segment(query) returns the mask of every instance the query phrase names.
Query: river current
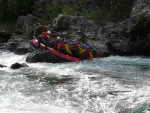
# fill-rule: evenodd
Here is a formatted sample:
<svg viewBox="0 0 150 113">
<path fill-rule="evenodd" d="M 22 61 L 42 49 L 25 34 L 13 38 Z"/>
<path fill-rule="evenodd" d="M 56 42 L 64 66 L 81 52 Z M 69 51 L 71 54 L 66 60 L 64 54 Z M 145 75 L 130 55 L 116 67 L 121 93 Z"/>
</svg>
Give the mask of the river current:
<svg viewBox="0 0 150 113">
<path fill-rule="evenodd" d="M 95 59 L 92 61 L 85 61 L 77 63 L 62 63 L 58 64 L 46 63 L 27 63 L 28 67 L 22 68 L 15 70 L 10 69 L 11 64 L 18 62 L 19 63 L 26 63 L 25 60 L 27 55 L 17 55 L 13 53 L 6 51 L 0 51 L 0 64 L 6 65 L 8 67 L 0 68 L 0 113 L 150 113 L 150 58 L 138 56 L 129 57 L 113 56 L 101 59 Z"/>
</svg>

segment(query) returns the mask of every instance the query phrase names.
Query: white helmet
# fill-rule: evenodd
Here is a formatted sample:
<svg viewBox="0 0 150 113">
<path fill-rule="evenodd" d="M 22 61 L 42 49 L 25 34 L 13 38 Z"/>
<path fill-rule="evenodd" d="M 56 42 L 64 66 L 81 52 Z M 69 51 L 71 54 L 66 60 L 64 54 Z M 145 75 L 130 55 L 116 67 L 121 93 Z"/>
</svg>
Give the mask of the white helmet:
<svg viewBox="0 0 150 113">
<path fill-rule="evenodd" d="M 63 38 L 62 38 L 58 36 L 57 38 L 58 42 L 63 42 Z"/>
<path fill-rule="evenodd" d="M 52 32 L 48 30 L 47 33 L 48 34 L 50 35 L 51 33 Z"/>
<path fill-rule="evenodd" d="M 59 35 L 57 38 L 58 39 L 60 39 Z"/>
</svg>

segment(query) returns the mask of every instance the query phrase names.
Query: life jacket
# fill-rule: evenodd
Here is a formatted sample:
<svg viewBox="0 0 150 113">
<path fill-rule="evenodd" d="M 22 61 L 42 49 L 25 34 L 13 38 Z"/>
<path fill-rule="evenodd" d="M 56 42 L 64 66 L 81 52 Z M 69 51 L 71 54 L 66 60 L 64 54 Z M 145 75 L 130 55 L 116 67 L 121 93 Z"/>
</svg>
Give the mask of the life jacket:
<svg viewBox="0 0 150 113">
<path fill-rule="evenodd" d="M 65 47 L 65 43 L 63 42 L 59 43 L 58 44 L 57 50 L 61 52 L 64 51 L 66 51 Z"/>
<path fill-rule="evenodd" d="M 76 50 L 80 53 L 81 53 L 82 49 L 80 45 L 78 43 L 74 43 L 71 45 L 71 49 L 75 49 Z"/>
<path fill-rule="evenodd" d="M 63 53 L 66 54 L 72 54 L 68 45 L 69 44 L 64 43 L 66 42 L 61 42 L 60 44 L 59 42 L 57 49 L 58 51 Z"/>
<path fill-rule="evenodd" d="M 55 40 L 54 49 L 57 50 L 57 49 L 59 42 L 58 44 L 58 39 L 56 38 Z"/>
<path fill-rule="evenodd" d="M 87 49 L 83 49 L 80 54 L 82 58 L 83 59 L 87 59 L 92 60 L 93 58 L 92 52 L 91 51 Z"/>
</svg>

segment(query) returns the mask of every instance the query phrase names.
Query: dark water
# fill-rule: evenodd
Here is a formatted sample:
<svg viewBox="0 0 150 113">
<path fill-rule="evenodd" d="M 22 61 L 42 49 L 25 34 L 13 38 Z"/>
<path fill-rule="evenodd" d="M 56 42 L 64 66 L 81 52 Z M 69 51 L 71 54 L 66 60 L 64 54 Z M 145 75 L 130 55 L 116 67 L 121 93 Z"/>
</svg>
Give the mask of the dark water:
<svg viewBox="0 0 150 113">
<path fill-rule="evenodd" d="M 14 70 L 10 69 L 10 65 L 16 62 L 22 63 L 25 62 L 26 55 L 22 56 L 16 55 L 12 53 L 8 52 L 0 52 L 0 63 L 8 66 L 4 68 L 0 68 L 0 113 L 149 113 L 150 97 L 150 58 L 140 57 L 126 57 L 112 56 L 107 58 L 99 59 L 95 59 L 92 61 L 86 61 L 78 63 L 50 64 L 52 63 L 30 63 L 28 68 L 22 68 L 18 70 Z"/>
</svg>

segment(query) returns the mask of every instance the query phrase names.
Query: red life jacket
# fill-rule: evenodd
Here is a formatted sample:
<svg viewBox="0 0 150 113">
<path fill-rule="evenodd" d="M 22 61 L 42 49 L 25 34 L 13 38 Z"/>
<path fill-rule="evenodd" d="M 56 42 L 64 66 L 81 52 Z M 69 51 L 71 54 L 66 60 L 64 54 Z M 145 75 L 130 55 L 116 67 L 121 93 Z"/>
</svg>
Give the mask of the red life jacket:
<svg viewBox="0 0 150 113">
<path fill-rule="evenodd" d="M 63 42 L 59 43 L 58 42 L 59 47 L 59 51 L 66 51 L 65 47 L 65 43 Z"/>
<path fill-rule="evenodd" d="M 86 49 L 85 50 L 81 55 L 82 56 L 86 59 L 90 58 L 90 51 Z"/>
</svg>

